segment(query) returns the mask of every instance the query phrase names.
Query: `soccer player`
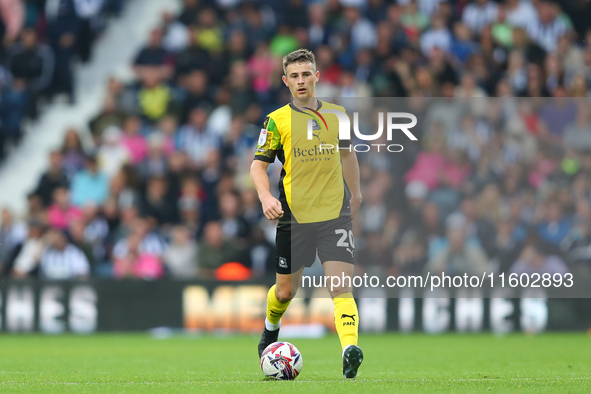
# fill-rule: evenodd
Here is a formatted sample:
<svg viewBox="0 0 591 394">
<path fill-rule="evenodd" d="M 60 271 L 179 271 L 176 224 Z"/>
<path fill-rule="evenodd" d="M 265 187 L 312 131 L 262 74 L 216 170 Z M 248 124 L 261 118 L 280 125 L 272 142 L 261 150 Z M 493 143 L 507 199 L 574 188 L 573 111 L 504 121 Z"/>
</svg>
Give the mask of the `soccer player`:
<svg viewBox="0 0 591 394">
<path fill-rule="evenodd" d="M 283 57 L 283 81 L 292 94 L 292 102 L 269 114 L 264 121 L 251 169 L 251 177 L 259 196 L 265 216 L 270 220 L 278 219 L 276 238 L 276 284 L 268 291 L 265 327 L 258 347 L 259 357 L 269 344 L 277 341 L 282 317 L 296 293 L 305 267 L 311 266 L 315 260 L 317 251 L 326 276 L 352 277 L 354 269 L 354 243 L 351 220 L 360 206 L 362 198 L 360 190 L 359 169 L 357 159 L 349 141 L 339 141 L 339 128 L 337 116 L 322 110 L 345 111 L 343 107 L 318 100 L 315 96 L 315 87 L 320 75 L 316 68 L 314 53 L 305 49 L 299 49 Z M 345 378 L 355 378 L 363 357 L 361 349 L 357 346 L 359 317 L 350 282 L 344 281 L 341 287 L 329 289 L 335 305 L 334 316 L 336 328 L 343 351 L 343 374 Z M 277 156 L 283 165 L 279 185 L 280 195 L 278 200 L 270 192 L 267 169 Z M 308 132 L 309 121 L 312 131 Z"/>
</svg>

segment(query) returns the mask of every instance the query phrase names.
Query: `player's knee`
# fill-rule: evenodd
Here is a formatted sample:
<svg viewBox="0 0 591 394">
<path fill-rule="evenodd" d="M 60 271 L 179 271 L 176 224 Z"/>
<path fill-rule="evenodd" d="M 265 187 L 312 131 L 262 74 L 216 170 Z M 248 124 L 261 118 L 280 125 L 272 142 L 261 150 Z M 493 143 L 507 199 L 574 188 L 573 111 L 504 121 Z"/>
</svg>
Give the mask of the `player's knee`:
<svg viewBox="0 0 591 394">
<path fill-rule="evenodd" d="M 292 295 L 292 290 L 290 286 L 285 287 L 281 287 L 277 286 L 276 289 L 276 296 L 277 300 L 281 303 L 285 303 L 291 301 L 294 295 L 293 293 Z"/>
</svg>

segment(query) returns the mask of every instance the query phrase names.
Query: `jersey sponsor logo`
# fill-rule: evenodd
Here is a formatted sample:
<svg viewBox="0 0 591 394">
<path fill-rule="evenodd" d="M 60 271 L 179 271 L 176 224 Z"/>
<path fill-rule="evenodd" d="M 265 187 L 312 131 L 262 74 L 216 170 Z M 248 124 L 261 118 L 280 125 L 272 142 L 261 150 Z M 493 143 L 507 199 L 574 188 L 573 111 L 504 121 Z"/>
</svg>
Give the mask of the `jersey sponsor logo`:
<svg viewBox="0 0 591 394">
<path fill-rule="evenodd" d="M 279 267 L 282 268 L 288 268 L 287 262 L 285 258 L 283 257 L 279 257 Z"/>
<path fill-rule="evenodd" d="M 293 154 L 293 158 L 309 158 L 317 156 L 330 155 L 335 155 L 335 149 L 333 148 L 329 149 L 325 148 L 314 145 L 314 148 L 304 148 L 296 147 L 292 148 Z"/>
<path fill-rule="evenodd" d="M 261 132 L 259 137 L 258 144 L 260 146 L 264 146 L 268 138 L 268 131 L 265 129 L 261 129 Z"/>
</svg>

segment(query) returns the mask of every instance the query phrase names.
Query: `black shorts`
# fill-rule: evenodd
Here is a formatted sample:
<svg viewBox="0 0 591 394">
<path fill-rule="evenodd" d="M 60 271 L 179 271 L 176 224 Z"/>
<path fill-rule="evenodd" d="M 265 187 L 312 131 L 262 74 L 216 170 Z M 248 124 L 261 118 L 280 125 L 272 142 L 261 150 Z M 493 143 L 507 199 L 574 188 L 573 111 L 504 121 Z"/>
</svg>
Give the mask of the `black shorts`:
<svg viewBox="0 0 591 394">
<path fill-rule="evenodd" d="M 321 262 L 332 261 L 339 261 L 354 264 L 355 247 L 350 217 L 339 217 L 339 218 L 323 222 L 302 224 L 294 223 L 279 223 L 277 227 L 276 244 L 277 253 L 276 264 L 276 272 L 280 274 L 291 274 L 304 267 L 310 267 L 315 261 L 317 251 Z"/>
</svg>

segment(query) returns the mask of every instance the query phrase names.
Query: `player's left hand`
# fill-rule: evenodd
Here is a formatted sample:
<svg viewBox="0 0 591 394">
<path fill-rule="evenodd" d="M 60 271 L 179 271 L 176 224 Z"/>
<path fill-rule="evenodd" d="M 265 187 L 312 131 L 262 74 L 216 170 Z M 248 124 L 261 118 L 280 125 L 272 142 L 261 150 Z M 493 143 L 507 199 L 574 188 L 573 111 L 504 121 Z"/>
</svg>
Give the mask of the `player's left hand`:
<svg viewBox="0 0 591 394">
<path fill-rule="evenodd" d="M 360 196 L 355 196 L 351 198 L 350 203 L 352 218 L 354 218 L 360 206 L 362 201 L 362 197 Z"/>
</svg>

